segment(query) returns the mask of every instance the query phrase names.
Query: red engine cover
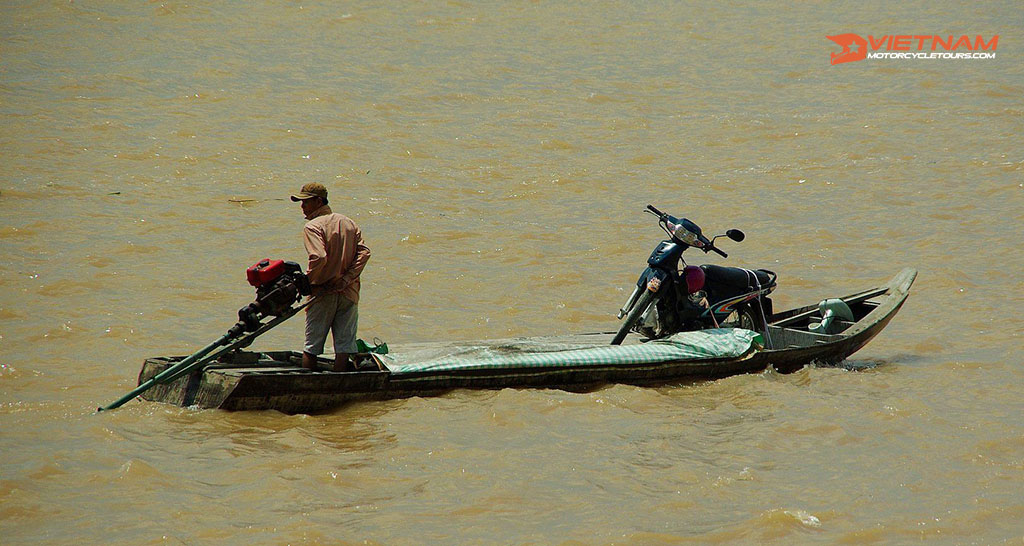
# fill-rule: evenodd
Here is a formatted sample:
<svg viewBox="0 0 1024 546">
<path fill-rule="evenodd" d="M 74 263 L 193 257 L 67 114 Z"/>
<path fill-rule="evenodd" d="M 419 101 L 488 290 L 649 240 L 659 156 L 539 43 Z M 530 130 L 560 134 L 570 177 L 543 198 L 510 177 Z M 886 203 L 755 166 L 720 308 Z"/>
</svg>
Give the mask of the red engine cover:
<svg viewBox="0 0 1024 546">
<path fill-rule="evenodd" d="M 247 269 L 246 273 L 248 282 L 254 287 L 258 287 L 266 283 L 274 280 L 284 273 L 285 269 L 283 260 L 276 260 L 264 259 Z"/>
</svg>

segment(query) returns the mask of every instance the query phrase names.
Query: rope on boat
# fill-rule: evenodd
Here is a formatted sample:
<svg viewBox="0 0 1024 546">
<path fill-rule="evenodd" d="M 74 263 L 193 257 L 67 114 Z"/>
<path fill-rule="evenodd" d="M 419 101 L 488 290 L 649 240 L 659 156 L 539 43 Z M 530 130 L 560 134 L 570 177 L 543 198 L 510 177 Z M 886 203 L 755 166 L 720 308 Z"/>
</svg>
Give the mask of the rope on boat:
<svg viewBox="0 0 1024 546">
<path fill-rule="evenodd" d="M 757 297 L 758 307 L 760 311 L 763 324 L 764 324 L 764 333 L 766 340 L 767 347 L 773 347 L 771 340 L 767 322 L 767 317 L 763 307 L 761 285 L 757 276 L 752 270 L 747 269 L 743 269 L 748 278 L 748 286 L 751 277 L 753 277 L 754 284 L 757 289 Z"/>
</svg>

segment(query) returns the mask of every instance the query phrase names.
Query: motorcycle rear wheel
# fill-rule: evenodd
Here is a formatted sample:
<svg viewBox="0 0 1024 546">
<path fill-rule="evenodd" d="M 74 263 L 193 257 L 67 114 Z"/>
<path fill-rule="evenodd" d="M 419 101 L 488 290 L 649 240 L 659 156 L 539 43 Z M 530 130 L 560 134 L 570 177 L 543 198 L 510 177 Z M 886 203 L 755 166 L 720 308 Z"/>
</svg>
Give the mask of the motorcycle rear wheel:
<svg viewBox="0 0 1024 546">
<path fill-rule="evenodd" d="M 632 308 L 623 321 L 621 326 L 611 342 L 612 345 L 620 345 L 623 340 L 646 310 L 652 305 L 657 304 L 657 299 L 652 291 L 644 290 L 644 292 Z"/>
<path fill-rule="evenodd" d="M 735 309 L 734 313 L 725 321 L 720 325 L 724 327 L 741 328 L 758 332 L 763 332 L 765 328 L 764 321 L 760 318 L 760 313 L 749 305 L 745 304 Z"/>
</svg>

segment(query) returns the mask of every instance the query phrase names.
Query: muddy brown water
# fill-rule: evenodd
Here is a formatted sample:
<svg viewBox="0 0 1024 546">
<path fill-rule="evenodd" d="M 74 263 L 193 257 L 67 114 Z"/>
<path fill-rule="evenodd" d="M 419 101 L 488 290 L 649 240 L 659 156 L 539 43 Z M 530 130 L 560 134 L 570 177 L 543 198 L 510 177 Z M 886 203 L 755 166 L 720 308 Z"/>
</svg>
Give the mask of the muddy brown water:
<svg viewBox="0 0 1024 546">
<path fill-rule="evenodd" d="M 4 3 L 0 19 L 0 542 L 149 544 L 256 543 L 504 544 L 847 543 L 995 543 L 1024 537 L 1024 373 L 1021 369 L 1024 207 L 1024 24 L 1017 4 L 865 3 L 838 12 L 826 5 L 643 3 L 215 3 L 151 2 L 134 5 L 76 2 Z M 131 390 L 144 357 L 189 353 L 221 335 L 252 296 L 243 269 L 265 256 L 301 261 L 301 214 L 286 196 L 308 180 L 328 184 L 333 207 L 358 221 L 374 254 L 364 274 L 360 334 L 389 341 L 489 338 L 608 330 L 660 232 L 642 209 L 649 202 L 717 232 L 743 228 L 747 241 L 722 244 L 730 259 L 688 254 L 692 262 L 765 267 L 779 272 L 778 309 L 878 285 L 906 265 L 921 271 L 907 304 L 884 333 L 840 368 L 816 368 L 650 388 L 614 386 L 587 393 L 533 390 L 478 391 L 351 406 L 318 416 L 200 411 L 138 401 L 99 416 L 93 410 Z M 989 60 L 867 60 L 830 67 L 831 35 L 840 34 L 1000 34 L 997 57 Z M 292 320 L 257 342 L 266 349 L 298 349 L 302 324 Z"/>
</svg>

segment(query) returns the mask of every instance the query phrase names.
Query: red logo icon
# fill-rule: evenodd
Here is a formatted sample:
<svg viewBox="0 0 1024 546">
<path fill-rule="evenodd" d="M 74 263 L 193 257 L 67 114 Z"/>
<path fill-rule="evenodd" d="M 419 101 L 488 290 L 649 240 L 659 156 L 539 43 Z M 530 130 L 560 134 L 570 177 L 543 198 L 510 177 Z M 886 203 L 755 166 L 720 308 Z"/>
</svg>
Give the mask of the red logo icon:
<svg viewBox="0 0 1024 546">
<path fill-rule="evenodd" d="M 828 36 L 826 37 L 842 47 L 842 51 L 838 53 L 831 52 L 831 65 L 841 64 L 841 63 L 864 60 L 867 56 L 868 50 L 868 42 L 856 34 L 848 33 L 835 36 Z"/>
</svg>

